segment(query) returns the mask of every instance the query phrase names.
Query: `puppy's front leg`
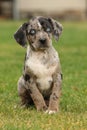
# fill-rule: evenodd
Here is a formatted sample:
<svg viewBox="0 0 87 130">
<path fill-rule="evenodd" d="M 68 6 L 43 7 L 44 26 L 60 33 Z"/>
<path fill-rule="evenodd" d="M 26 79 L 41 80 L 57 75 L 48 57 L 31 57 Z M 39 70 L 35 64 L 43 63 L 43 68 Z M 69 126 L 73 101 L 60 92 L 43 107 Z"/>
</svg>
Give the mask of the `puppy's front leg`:
<svg viewBox="0 0 87 130">
<path fill-rule="evenodd" d="M 52 114 L 58 112 L 59 108 L 59 99 L 61 91 L 61 82 L 62 84 L 61 79 L 61 74 L 58 74 L 58 73 L 54 75 L 53 78 L 53 88 L 51 96 L 50 95 L 49 107 L 47 111 L 47 113 Z"/>
<path fill-rule="evenodd" d="M 29 83 L 27 80 L 27 84 L 29 88 L 31 97 L 37 109 L 37 111 L 44 110 L 44 112 L 47 108 L 46 104 L 42 95 L 38 89 L 35 83 Z"/>
</svg>

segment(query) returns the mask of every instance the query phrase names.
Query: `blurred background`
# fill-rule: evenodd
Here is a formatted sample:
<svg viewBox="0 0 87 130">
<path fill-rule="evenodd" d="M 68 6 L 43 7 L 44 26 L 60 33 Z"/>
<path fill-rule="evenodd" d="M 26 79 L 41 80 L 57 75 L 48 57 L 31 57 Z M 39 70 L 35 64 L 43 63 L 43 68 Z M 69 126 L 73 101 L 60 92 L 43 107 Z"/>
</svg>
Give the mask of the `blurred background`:
<svg viewBox="0 0 87 130">
<path fill-rule="evenodd" d="M 87 0 L 65 0 L 67 1 L 63 0 L 0 0 L 0 19 L 13 19 L 17 20 L 27 18 L 31 18 L 32 16 L 41 15 L 47 16 L 51 16 L 55 18 L 58 18 L 62 20 L 85 20 L 87 17 Z"/>
</svg>

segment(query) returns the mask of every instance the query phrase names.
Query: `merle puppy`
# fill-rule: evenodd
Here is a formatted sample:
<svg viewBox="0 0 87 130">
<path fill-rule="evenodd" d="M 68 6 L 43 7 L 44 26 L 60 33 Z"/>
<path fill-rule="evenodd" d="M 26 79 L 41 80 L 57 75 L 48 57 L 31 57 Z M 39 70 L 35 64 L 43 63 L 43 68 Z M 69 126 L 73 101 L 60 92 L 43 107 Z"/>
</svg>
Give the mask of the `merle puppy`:
<svg viewBox="0 0 87 130">
<path fill-rule="evenodd" d="M 60 35 L 62 32 L 62 25 L 58 22 L 51 18 L 47 18 L 43 17 L 39 16 L 41 17 L 36 17 L 32 18 L 29 22 L 25 23 L 22 25 L 21 26 L 14 35 L 14 37 L 19 44 L 24 47 L 27 47 L 27 50 L 25 58 L 24 68 L 22 76 L 19 78 L 18 85 L 18 93 L 21 99 L 22 105 L 28 106 L 29 105 L 30 105 L 32 101 L 35 105 L 37 110 L 43 110 L 50 114 L 55 113 L 59 110 L 59 99 L 61 91 L 62 75 L 59 57 L 57 52 L 54 48 L 52 44 L 52 37 L 53 35 L 55 39 L 58 40 Z M 26 43 L 28 42 L 29 44 Z"/>
</svg>

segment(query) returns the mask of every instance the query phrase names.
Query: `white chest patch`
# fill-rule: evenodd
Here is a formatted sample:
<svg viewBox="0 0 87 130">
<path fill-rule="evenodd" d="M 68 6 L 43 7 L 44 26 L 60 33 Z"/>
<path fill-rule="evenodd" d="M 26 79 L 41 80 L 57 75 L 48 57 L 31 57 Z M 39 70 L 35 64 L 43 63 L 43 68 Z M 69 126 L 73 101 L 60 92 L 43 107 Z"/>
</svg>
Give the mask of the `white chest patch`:
<svg viewBox="0 0 87 130">
<path fill-rule="evenodd" d="M 45 90 L 50 88 L 48 87 L 52 86 L 50 85 L 52 82 L 52 75 L 55 71 L 57 67 L 57 65 L 55 64 L 50 65 L 49 67 L 48 63 L 49 65 L 49 61 L 46 61 L 48 62 L 44 64 L 43 61 L 43 55 L 39 54 L 32 54 L 27 60 L 25 64 L 25 68 L 28 73 L 36 76 L 37 78 L 37 82 L 39 85 L 41 90 Z"/>
</svg>

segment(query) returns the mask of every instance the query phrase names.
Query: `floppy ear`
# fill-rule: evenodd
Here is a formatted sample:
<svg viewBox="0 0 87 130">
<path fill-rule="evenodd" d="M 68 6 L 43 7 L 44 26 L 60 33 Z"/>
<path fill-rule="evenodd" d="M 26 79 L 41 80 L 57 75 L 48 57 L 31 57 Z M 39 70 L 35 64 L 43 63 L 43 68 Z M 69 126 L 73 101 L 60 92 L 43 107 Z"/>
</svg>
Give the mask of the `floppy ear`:
<svg viewBox="0 0 87 130">
<path fill-rule="evenodd" d="M 58 41 L 59 37 L 62 32 L 63 27 L 62 26 L 60 23 L 55 20 L 51 18 L 48 18 L 48 20 L 50 23 L 53 29 L 53 34 L 54 38 Z"/>
<path fill-rule="evenodd" d="M 21 26 L 14 35 L 15 40 L 21 45 L 21 46 L 26 47 L 27 43 L 26 35 L 26 31 L 28 24 L 29 23 L 25 23 L 22 25 Z"/>
</svg>

